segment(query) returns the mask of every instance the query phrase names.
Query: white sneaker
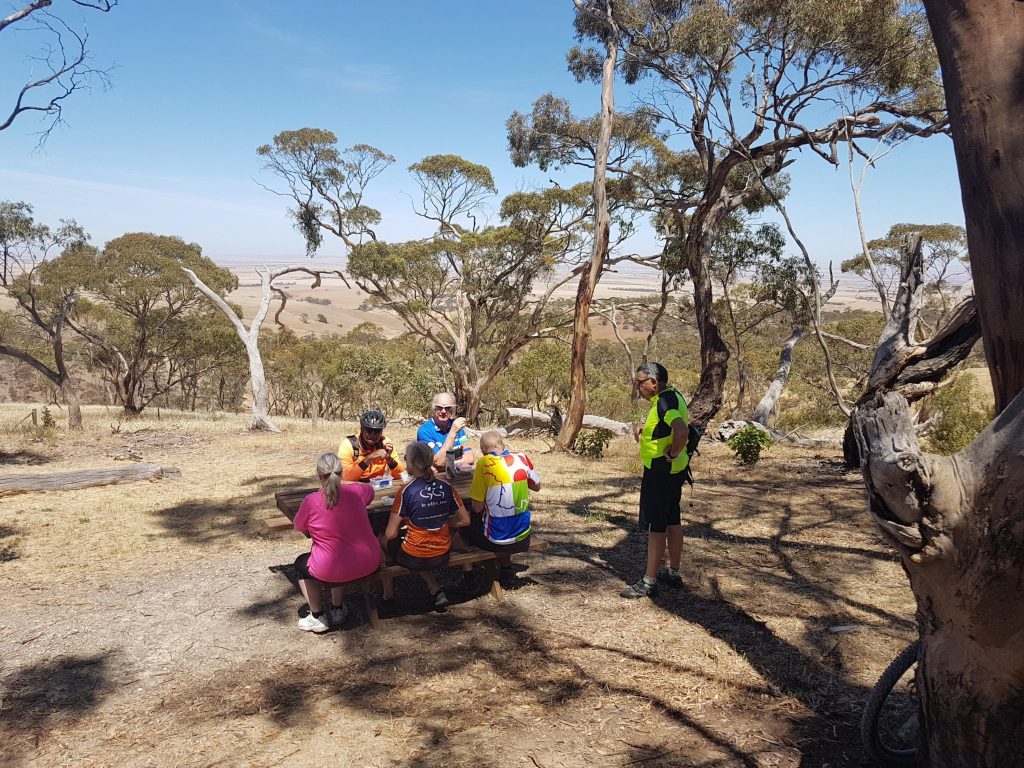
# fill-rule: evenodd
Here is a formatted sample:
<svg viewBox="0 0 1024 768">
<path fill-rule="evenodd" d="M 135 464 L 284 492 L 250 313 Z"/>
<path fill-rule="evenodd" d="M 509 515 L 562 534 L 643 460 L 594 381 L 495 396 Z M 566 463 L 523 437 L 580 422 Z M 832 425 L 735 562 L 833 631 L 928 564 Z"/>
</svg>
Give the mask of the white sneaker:
<svg viewBox="0 0 1024 768">
<path fill-rule="evenodd" d="M 347 605 L 343 605 L 337 608 L 332 606 L 329 610 L 330 622 L 332 627 L 339 627 L 345 621 L 348 616 L 349 612 Z"/>
<path fill-rule="evenodd" d="M 325 621 L 325 616 L 315 617 L 311 613 L 306 616 L 298 620 L 297 627 L 303 631 L 310 631 L 316 633 L 322 633 L 327 632 L 330 628 L 329 624 Z"/>
</svg>

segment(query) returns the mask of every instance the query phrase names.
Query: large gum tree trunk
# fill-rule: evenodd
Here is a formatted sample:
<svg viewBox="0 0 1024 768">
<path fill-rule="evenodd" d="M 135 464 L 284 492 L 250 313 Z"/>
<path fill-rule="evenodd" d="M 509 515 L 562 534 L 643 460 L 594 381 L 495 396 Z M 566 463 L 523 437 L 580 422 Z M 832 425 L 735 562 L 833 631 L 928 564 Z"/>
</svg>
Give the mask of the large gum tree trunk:
<svg viewBox="0 0 1024 768">
<path fill-rule="evenodd" d="M 79 430 L 83 428 L 81 405 L 79 396 L 69 376 L 66 376 L 59 382 L 62 394 L 68 406 L 69 429 L 74 429 Z"/>
<path fill-rule="evenodd" d="M 939 54 L 961 187 L 971 265 L 986 356 L 991 373 L 998 413 L 1024 388 L 1024 251 L 1024 13 L 1024 3 L 1014 0 L 987 1 L 925 0 L 928 17 Z"/>
<path fill-rule="evenodd" d="M 1024 398 L 1024 204 L 1024 129 L 1021 118 L 1024 95 L 1024 3 L 1013 0 L 924 0 L 940 60 L 960 181 L 978 316 L 995 395 L 997 418 L 967 449 L 947 460 L 922 455 L 912 441 L 905 452 L 891 452 L 895 465 L 873 454 L 862 462 L 873 507 L 887 507 L 921 535 L 921 544 L 904 559 L 917 600 L 924 651 L 918 674 L 925 730 L 922 747 L 928 767 L 977 766 L 992 768 L 1024 765 Z M 890 434 L 905 435 L 908 416 L 899 411 L 900 403 L 885 403 L 896 410 L 890 425 L 880 418 L 883 443 L 871 439 L 872 418 L 863 420 L 857 437 L 862 449 L 891 443 Z M 882 462 L 878 478 L 871 463 Z"/>
<path fill-rule="evenodd" d="M 730 352 L 721 334 L 714 310 L 712 283 L 705 256 L 704 242 L 710 242 L 714 234 L 694 234 L 689 235 L 684 245 L 684 257 L 693 285 L 694 309 L 700 340 L 701 362 L 702 366 L 699 383 L 688 406 L 691 423 L 703 430 L 721 408 Z"/>
<path fill-rule="evenodd" d="M 594 219 L 594 242 L 589 263 L 581 275 L 575 303 L 571 363 L 571 384 L 569 404 L 557 441 L 557 446 L 565 451 L 572 447 L 581 428 L 587 405 L 586 378 L 586 356 L 590 335 L 589 319 L 593 297 L 607 257 L 610 239 L 610 217 L 607 199 L 606 178 L 607 162 L 610 150 L 615 109 L 613 87 L 618 47 L 617 34 L 609 3 L 606 11 L 605 58 L 603 62 L 599 137 L 595 155 L 593 185 Z"/>
<path fill-rule="evenodd" d="M 1024 394 L 1019 394 L 967 448 L 951 457 L 928 455 L 919 448 L 908 401 L 923 395 L 967 355 L 979 332 L 973 299 L 960 304 L 945 327 L 926 343 L 915 341 L 921 289 L 920 239 L 908 247 L 900 289 L 877 349 L 866 394 L 852 413 L 851 426 L 856 440 L 871 513 L 899 551 L 915 596 L 922 651 L 917 676 L 923 728 L 919 748 L 920 764 L 935 768 L 1024 766 Z"/>
<path fill-rule="evenodd" d="M 258 346 L 258 339 L 248 334 L 242 340 L 246 349 L 250 373 L 250 383 L 253 400 L 250 424 L 249 430 L 275 432 L 279 431 L 269 417 L 269 393 L 262 359 Z"/>
</svg>

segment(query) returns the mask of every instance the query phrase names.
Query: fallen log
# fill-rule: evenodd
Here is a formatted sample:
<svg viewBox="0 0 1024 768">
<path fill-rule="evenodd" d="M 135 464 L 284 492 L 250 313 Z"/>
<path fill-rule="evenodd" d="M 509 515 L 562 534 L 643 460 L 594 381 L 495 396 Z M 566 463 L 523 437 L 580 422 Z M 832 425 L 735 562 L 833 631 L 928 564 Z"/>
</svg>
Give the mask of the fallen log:
<svg viewBox="0 0 1024 768">
<path fill-rule="evenodd" d="M 535 427 L 551 427 L 551 416 L 545 412 L 529 409 L 508 407 L 506 410 L 511 422 L 505 427 L 510 433 L 514 430 Z M 593 415 L 584 415 L 582 425 L 586 428 L 599 428 L 609 430 L 615 434 L 626 435 L 632 435 L 632 425 Z"/>
<path fill-rule="evenodd" d="M 49 474 L 0 475 L 0 496 L 36 491 L 70 490 L 80 488 L 180 477 L 181 473 L 180 469 L 147 463 L 138 463 L 127 466 L 105 469 L 90 469 Z"/>
<path fill-rule="evenodd" d="M 769 435 L 774 442 L 807 447 L 825 447 L 838 446 L 840 442 L 839 438 L 827 439 L 806 437 L 797 432 L 785 433 L 769 428 L 754 420 L 728 420 L 721 423 L 718 432 L 718 438 L 725 442 L 745 426 L 749 425 Z"/>
</svg>

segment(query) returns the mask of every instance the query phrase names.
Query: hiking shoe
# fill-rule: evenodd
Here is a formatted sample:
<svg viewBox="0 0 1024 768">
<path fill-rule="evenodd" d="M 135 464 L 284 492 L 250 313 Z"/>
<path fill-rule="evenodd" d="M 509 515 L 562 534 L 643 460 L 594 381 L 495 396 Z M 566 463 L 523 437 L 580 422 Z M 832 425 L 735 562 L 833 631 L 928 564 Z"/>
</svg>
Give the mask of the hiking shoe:
<svg viewBox="0 0 1024 768">
<path fill-rule="evenodd" d="M 657 593 L 657 585 L 648 585 L 642 578 L 619 593 L 621 597 L 632 599 L 644 597 L 654 597 Z"/>
<path fill-rule="evenodd" d="M 433 595 L 434 599 L 434 607 L 436 611 L 443 612 L 449 607 L 449 601 L 444 591 L 440 590 Z"/>
<path fill-rule="evenodd" d="M 330 623 L 332 627 L 338 627 L 342 625 L 348 616 L 349 612 L 348 607 L 344 604 L 339 607 L 332 606 L 329 613 L 330 619 Z"/>
<path fill-rule="evenodd" d="M 311 613 L 297 622 L 298 629 L 304 631 L 310 631 L 318 634 L 326 632 L 331 628 L 326 620 L 327 616 L 316 617 Z"/>
<path fill-rule="evenodd" d="M 680 574 L 673 575 L 667 570 L 662 570 L 657 575 L 657 581 L 673 588 L 681 588 L 683 584 L 683 581 Z"/>
</svg>

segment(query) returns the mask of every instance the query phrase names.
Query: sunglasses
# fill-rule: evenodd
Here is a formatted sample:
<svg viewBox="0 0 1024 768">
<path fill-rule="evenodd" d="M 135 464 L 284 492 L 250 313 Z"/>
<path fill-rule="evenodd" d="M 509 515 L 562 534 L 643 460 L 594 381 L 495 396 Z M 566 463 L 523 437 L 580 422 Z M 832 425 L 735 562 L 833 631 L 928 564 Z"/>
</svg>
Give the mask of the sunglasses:
<svg viewBox="0 0 1024 768">
<path fill-rule="evenodd" d="M 652 379 L 648 378 L 637 378 L 636 377 L 635 382 L 638 386 L 650 381 L 652 381 Z"/>
<path fill-rule="evenodd" d="M 441 413 L 454 413 L 456 406 L 452 405 L 448 406 L 440 405 L 435 405 L 434 410 Z"/>
<path fill-rule="evenodd" d="M 368 437 L 373 437 L 380 436 L 384 430 L 380 429 L 374 429 L 364 428 L 362 431 L 363 434 Z"/>
</svg>

